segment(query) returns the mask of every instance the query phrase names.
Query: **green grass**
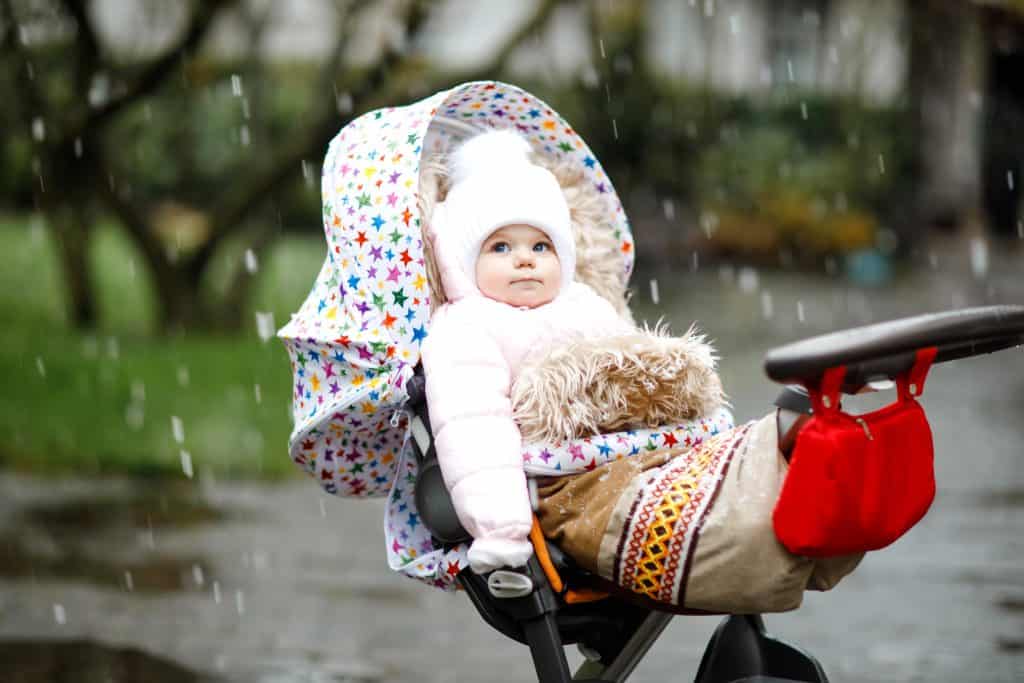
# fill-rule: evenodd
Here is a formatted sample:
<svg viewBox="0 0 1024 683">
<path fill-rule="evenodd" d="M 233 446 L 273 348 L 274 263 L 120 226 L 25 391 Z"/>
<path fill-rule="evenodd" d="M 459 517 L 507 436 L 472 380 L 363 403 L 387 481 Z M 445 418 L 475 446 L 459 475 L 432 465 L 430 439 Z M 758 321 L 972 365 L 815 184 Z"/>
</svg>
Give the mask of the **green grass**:
<svg viewBox="0 0 1024 683">
<path fill-rule="evenodd" d="M 197 475 L 281 477 L 298 471 L 287 457 L 286 444 L 290 426 L 291 379 L 287 355 L 276 338 L 263 342 L 256 333 L 254 311 L 273 311 L 278 326 L 299 306 L 323 259 L 323 244 L 317 239 L 287 238 L 270 252 L 258 271 L 245 319 L 252 321 L 240 335 L 188 334 L 171 338 L 155 336 L 154 293 L 138 255 L 119 231 L 110 226 L 99 227 L 90 252 L 101 319 L 100 331 L 86 335 L 69 328 L 66 319 L 63 287 L 51 233 L 38 217 L 0 217 L 0 394 L 0 465 L 44 473 L 116 473 L 182 476 L 182 450 L 188 452 Z M 174 417 L 183 425 L 184 439 L 178 444 L 171 428 Z M 240 257 L 245 245 L 238 245 L 226 258 Z"/>
</svg>

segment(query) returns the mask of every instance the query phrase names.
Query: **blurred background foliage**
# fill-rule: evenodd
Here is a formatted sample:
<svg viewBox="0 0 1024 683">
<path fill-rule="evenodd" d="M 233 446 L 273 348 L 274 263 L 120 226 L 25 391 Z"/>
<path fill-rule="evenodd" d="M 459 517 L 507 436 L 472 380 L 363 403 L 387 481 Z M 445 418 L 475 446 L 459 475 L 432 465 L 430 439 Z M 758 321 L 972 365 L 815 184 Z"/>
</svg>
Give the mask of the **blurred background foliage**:
<svg viewBox="0 0 1024 683">
<path fill-rule="evenodd" d="M 714 261 L 818 272 L 862 285 L 883 284 L 894 268 L 914 266 L 931 236 L 955 231 L 978 233 L 1019 248 L 1024 99 L 1021 82 L 1024 27 L 1019 3 L 924 0 L 733 2 L 538 0 L 499 7 L 462 2 L 308 0 L 288 5 L 263 1 L 0 0 L 0 315 L 8 322 L 0 332 L 0 463 L 33 468 L 179 474 L 187 458 L 225 473 L 275 475 L 291 471 L 284 455 L 290 391 L 286 357 L 266 336 L 299 305 L 323 259 L 319 196 L 320 163 L 328 141 L 349 119 L 377 107 L 407 103 L 464 80 L 494 78 L 513 82 L 542 97 L 579 130 L 611 176 L 635 227 L 639 273 L 633 281 Z M 721 76 L 757 48 L 762 59 L 742 84 Z M 830 58 L 856 75 L 851 87 L 829 71 Z M 660 28 L 686 15 L 689 34 L 667 34 Z M 459 45 L 490 48 L 485 54 L 442 56 Z M 700 60 L 675 54 L 700 42 Z M 567 67 L 561 53 L 574 45 L 578 59 Z M 839 54 L 832 39 L 854 43 Z"/>
</svg>

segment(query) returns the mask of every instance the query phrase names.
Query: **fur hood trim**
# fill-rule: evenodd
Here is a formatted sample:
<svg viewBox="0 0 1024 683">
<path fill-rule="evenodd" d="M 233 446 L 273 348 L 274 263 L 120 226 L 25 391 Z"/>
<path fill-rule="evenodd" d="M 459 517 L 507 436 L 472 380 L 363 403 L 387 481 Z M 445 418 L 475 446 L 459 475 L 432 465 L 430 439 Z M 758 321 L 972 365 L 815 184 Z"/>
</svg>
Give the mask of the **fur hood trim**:
<svg viewBox="0 0 1024 683">
<path fill-rule="evenodd" d="M 721 382 L 715 371 L 717 357 L 711 345 L 693 327 L 682 337 L 670 336 L 665 325 L 639 330 L 633 333 L 589 339 L 580 339 L 548 349 L 542 357 L 527 358 L 512 388 L 513 411 L 525 443 L 549 443 L 635 428 L 669 425 L 708 415 L 727 402 Z"/>
</svg>

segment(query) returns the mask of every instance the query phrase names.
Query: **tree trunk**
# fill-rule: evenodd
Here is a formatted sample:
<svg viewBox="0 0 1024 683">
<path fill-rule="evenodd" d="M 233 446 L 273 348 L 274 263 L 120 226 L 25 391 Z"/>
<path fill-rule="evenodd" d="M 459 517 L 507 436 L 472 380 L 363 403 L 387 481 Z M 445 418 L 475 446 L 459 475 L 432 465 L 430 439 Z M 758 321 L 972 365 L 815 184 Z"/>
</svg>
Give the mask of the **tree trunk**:
<svg viewBox="0 0 1024 683">
<path fill-rule="evenodd" d="M 66 302 L 69 321 L 78 329 L 88 329 L 95 328 L 98 318 L 95 293 L 89 273 L 89 257 L 88 250 L 92 228 L 90 213 L 83 207 L 70 206 L 52 210 L 48 213 L 52 228 L 57 238 L 56 243 L 64 276 L 67 297 Z"/>
<path fill-rule="evenodd" d="M 972 101 L 982 89 L 984 58 L 979 9 L 970 3 L 950 3 L 939 0 L 916 0 L 910 4 L 911 41 L 908 84 L 916 121 L 917 147 L 916 169 L 918 181 L 916 221 L 905 221 L 906 238 L 912 241 L 929 225 L 957 226 L 977 210 L 980 192 L 980 109 L 976 100 Z"/>
</svg>

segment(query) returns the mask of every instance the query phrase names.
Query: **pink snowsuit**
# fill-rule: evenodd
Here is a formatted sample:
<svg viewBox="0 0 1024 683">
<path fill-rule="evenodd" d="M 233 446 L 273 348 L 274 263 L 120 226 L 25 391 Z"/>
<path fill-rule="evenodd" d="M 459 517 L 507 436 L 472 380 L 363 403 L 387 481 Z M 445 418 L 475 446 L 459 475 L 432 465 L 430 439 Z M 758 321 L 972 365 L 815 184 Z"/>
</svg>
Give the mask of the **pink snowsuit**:
<svg viewBox="0 0 1024 683">
<path fill-rule="evenodd" d="M 474 539 L 468 555 L 472 568 L 480 573 L 503 565 L 518 566 L 526 563 L 533 551 L 527 537 L 533 521 L 522 458 L 520 431 L 513 420 L 510 391 L 526 356 L 575 337 L 593 337 L 634 331 L 632 325 L 619 316 L 611 304 L 583 283 L 565 282 L 555 300 L 533 309 L 517 308 L 483 296 L 455 258 L 444 252 L 443 235 L 437 235 L 434 251 L 449 301 L 433 314 L 422 352 L 428 403 L 439 463 L 460 521 Z"/>
</svg>

